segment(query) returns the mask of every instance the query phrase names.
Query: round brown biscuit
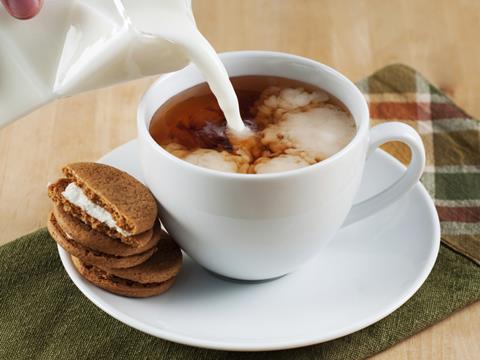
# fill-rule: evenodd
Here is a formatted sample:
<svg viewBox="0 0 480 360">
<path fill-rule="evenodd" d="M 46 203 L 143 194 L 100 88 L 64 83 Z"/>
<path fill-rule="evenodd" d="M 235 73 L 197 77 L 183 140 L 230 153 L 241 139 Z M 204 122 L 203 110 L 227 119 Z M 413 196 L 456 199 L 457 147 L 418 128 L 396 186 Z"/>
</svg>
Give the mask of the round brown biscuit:
<svg viewBox="0 0 480 360">
<path fill-rule="evenodd" d="M 65 212 L 61 206 L 54 204 L 53 209 L 54 216 L 60 228 L 78 243 L 86 247 L 96 251 L 111 255 L 120 256 L 129 256 L 139 254 L 148 250 L 156 246 L 162 235 L 162 231 L 158 222 L 154 226 L 155 231 L 151 229 L 144 233 L 136 235 L 138 246 L 131 246 L 121 242 L 119 239 L 112 238 L 103 233 L 93 229 L 89 226 L 70 214 Z"/>
<path fill-rule="evenodd" d="M 144 232 L 153 227 L 154 222 L 157 218 L 157 206 L 156 201 L 147 187 L 127 173 L 108 165 L 90 162 L 81 162 L 66 165 L 62 170 L 66 177 L 81 187 L 87 197 L 111 213 L 118 226 L 134 235 Z"/>
<path fill-rule="evenodd" d="M 165 233 L 166 236 L 162 237 L 157 246 L 157 251 L 152 257 L 142 264 L 126 269 L 110 269 L 102 265 L 98 265 L 99 268 L 118 277 L 145 284 L 146 283 L 162 282 L 177 275 L 181 268 L 182 262 L 182 253 L 178 245 L 173 241 L 169 235 Z"/>
<path fill-rule="evenodd" d="M 53 212 L 51 212 L 47 224 L 48 231 L 54 240 L 66 251 L 70 254 L 79 258 L 88 263 L 103 266 L 110 268 L 124 268 L 136 266 L 146 261 L 153 255 L 157 248 L 153 248 L 143 253 L 125 257 L 121 257 L 110 255 L 92 250 L 78 243 L 73 239 L 69 239 L 58 224 Z"/>
<path fill-rule="evenodd" d="M 175 280 L 175 278 L 171 278 L 163 282 L 158 283 L 142 284 L 132 281 L 120 278 L 110 274 L 94 266 L 83 263 L 76 257 L 72 256 L 71 258 L 74 265 L 78 272 L 87 280 L 96 286 L 115 294 L 124 296 L 140 298 L 158 295 L 166 291 L 171 287 Z"/>
<path fill-rule="evenodd" d="M 62 178 L 53 183 L 48 186 L 48 194 L 54 203 L 67 213 L 78 219 L 89 226 L 93 229 L 110 237 L 119 239 L 119 240 L 128 245 L 136 247 L 141 246 L 143 242 L 148 240 L 144 236 L 145 232 L 136 235 L 125 237 L 115 229 L 109 227 L 105 224 L 94 218 L 89 215 L 79 207 L 71 203 L 65 198 L 64 198 L 62 193 L 71 181 L 70 179 Z"/>
</svg>

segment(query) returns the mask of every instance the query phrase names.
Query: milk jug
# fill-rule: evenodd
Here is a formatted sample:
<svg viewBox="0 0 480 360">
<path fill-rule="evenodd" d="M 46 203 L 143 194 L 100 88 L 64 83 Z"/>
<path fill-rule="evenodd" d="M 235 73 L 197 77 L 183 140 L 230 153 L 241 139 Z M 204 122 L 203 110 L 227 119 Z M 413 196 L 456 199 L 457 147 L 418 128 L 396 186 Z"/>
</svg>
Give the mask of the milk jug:
<svg viewBox="0 0 480 360">
<path fill-rule="evenodd" d="M 150 35 L 139 30 L 125 13 L 125 5 L 128 1 L 128 7 L 142 6 L 143 1 L 119 0 L 45 0 L 42 10 L 34 19 L 21 21 L 11 18 L 4 9 L 0 7 L 0 127 L 54 99 L 136 78 L 173 71 L 186 66 L 189 61 L 184 48 L 162 37 Z M 172 4 L 176 6 L 155 6 L 159 21 L 169 18 L 169 14 L 162 14 L 162 11 L 180 11 L 195 26 L 191 10 L 191 0 L 158 0 L 159 4 Z M 149 9 L 138 9 L 147 13 Z"/>
</svg>

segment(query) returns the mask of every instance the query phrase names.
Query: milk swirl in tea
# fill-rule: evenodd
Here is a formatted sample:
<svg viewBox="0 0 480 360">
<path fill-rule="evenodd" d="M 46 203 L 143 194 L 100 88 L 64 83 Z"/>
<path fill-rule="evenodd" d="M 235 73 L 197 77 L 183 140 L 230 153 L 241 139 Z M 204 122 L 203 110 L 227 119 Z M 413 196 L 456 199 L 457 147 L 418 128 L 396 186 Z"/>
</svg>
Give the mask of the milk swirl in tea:
<svg viewBox="0 0 480 360">
<path fill-rule="evenodd" d="M 333 155 L 347 145 L 356 133 L 355 123 L 347 108 L 338 100 L 331 95 L 317 87 L 290 79 L 268 76 L 244 76 L 231 78 L 239 103 L 241 116 L 245 124 L 251 131 L 251 136 L 238 136 L 227 128 L 226 120 L 215 97 L 210 91 L 207 84 L 201 84 L 191 88 L 175 96 L 160 107 L 154 115 L 150 127 L 151 135 L 162 147 L 175 156 L 196 165 L 215 170 L 234 173 L 257 174 L 287 171 L 315 164 Z"/>
<path fill-rule="evenodd" d="M 220 59 L 211 45 L 199 31 L 196 26 L 188 5 L 189 1 L 185 0 L 121 0 L 126 8 L 125 17 L 137 29 L 146 34 L 167 39 L 184 50 L 188 57 L 200 71 L 216 98 L 224 114 L 229 128 L 232 132 L 236 132 L 238 136 L 248 136 L 249 132 L 245 126 L 240 115 L 238 102 L 227 72 Z"/>
<path fill-rule="evenodd" d="M 291 80 L 276 77 L 256 76 L 233 78 L 231 83 L 223 65 L 212 47 L 197 29 L 184 0 L 123 0 L 126 20 L 143 33 L 164 38 L 181 47 L 190 59 L 198 68 L 207 82 L 187 90 L 171 99 L 158 110 L 152 121 L 150 131 L 157 142 L 172 154 L 190 163 L 211 169 L 226 172 L 255 174 L 285 171 L 305 167 L 319 162 L 337 152 L 349 142 L 355 133 L 355 124 L 348 110 L 335 98 L 318 88 Z"/>
</svg>

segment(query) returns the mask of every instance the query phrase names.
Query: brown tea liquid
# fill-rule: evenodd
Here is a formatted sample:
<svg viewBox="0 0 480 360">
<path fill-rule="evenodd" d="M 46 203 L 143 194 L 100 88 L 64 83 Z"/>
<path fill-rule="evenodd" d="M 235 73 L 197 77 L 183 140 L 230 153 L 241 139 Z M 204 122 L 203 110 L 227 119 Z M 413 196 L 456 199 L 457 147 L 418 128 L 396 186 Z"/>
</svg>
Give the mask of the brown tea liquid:
<svg viewBox="0 0 480 360">
<path fill-rule="evenodd" d="M 225 135 L 226 127 L 226 121 L 216 99 L 210 90 L 207 83 L 202 83 L 186 90 L 176 95 L 163 104 L 155 113 L 150 124 L 150 133 L 157 143 L 163 146 L 176 142 L 191 150 L 201 148 L 232 151 L 232 145 Z M 255 132 L 261 129 L 262 125 L 254 122 L 253 106 L 258 99 L 262 91 L 271 86 L 276 86 L 284 88 L 296 88 L 300 87 L 310 91 L 322 90 L 310 84 L 286 78 L 269 76 L 241 76 L 231 78 L 239 103 L 242 118 L 247 126 Z M 344 105 L 331 95 L 329 102 L 348 111 Z"/>
<path fill-rule="evenodd" d="M 150 125 L 150 132 L 155 141 L 174 155 L 201 166 L 206 162 L 208 168 L 212 159 L 198 159 L 197 155 L 205 155 L 205 149 L 212 149 L 224 155 L 228 153 L 244 157 L 239 160 L 235 157 L 230 157 L 226 160 L 236 162 L 238 166 L 236 170 L 224 169 L 230 171 L 256 173 L 254 165 L 257 160 L 265 162 L 266 160 L 291 153 L 292 149 L 285 151 L 284 147 L 273 145 L 260 136 L 265 136 L 264 128 L 275 124 L 274 118 L 278 118 L 278 112 L 284 111 L 280 102 L 277 109 L 272 109 L 270 115 L 264 104 L 268 104 L 269 90 L 279 98 L 278 92 L 283 89 L 302 90 L 308 95 L 315 92 L 324 94 L 325 100 L 321 100 L 321 106 L 334 108 L 343 113 L 350 115 L 347 109 L 340 101 L 316 86 L 287 78 L 268 76 L 241 76 L 231 78 L 239 103 L 242 118 L 246 126 L 252 130 L 253 135 L 244 139 L 236 138 L 233 133 L 228 133 L 226 120 L 214 96 L 206 83 L 199 84 L 180 93 L 170 99 L 155 112 Z M 306 161 L 310 164 L 323 160 L 319 158 L 306 156 Z M 198 149 L 202 149 L 199 154 L 195 153 L 193 158 L 186 158 L 190 154 Z M 278 140 L 282 141 L 281 134 L 277 134 Z"/>
</svg>

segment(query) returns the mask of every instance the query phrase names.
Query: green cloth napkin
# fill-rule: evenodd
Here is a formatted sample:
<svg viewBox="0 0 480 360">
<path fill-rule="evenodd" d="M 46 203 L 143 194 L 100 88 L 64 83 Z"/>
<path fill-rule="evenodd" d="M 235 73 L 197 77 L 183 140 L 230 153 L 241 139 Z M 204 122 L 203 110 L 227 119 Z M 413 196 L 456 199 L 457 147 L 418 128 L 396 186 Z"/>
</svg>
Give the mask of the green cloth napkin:
<svg viewBox="0 0 480 360">
<path fill-rule="evenodd" d="M 241 353 L 208 350 L 181 345 L 146 335 L 123 324 L 105 314 L 84 297 L 69 279 L 61 264 L 55 245 L 45 228 L 0 247 L 0 359 L 124 359 L 129 358 L 150 359 L 357 359 L 371 356 L 416 333 L 480 298 L 480 267 L 474 262 L 479 260 L 479 194 L 477 181 L 479 156 L 479 135 L 478 122 L 471 119 L 413 70 L 401 65 L 393 65 L 381 70 L 358 84 L 367 95 L 371 104 L 372 116 L 376 122 L 400 119 L 414 125 L 422 134 L 426 143 L 429 162 L 423 181 L 436 202 L 442 222 L 442 239 L 449 247 L 442 244 L 437 262 L 425 283 L 411 299 L 391 315 L 367 328 L 350 335 L 325 343 L 297 349 L 273 352 Z M 438 110 L 434 104 L 442 104 Z"/>
</svg>

